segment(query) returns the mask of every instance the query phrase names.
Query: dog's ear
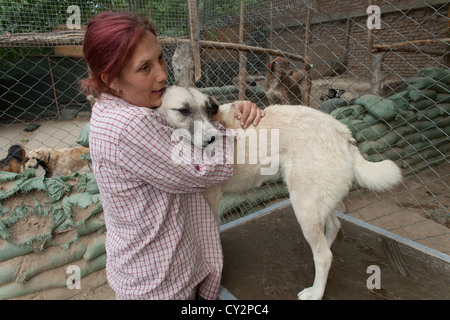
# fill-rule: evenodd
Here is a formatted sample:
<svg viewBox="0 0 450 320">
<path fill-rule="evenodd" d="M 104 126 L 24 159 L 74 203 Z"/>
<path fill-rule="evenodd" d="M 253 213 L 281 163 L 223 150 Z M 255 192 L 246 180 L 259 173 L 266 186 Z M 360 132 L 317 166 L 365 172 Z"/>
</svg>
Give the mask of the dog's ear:
<svg viewBox="0 0 450 320">
<path fill-rule="evenodd" d="M 273 72 L 274 71 L 273 68 L 275 61 L 276 60 L 273 60 L 269 62 L 266 67 L 271 71 Z"/>
<path fill-rule="evenodd" d="M 206 104 L 206 110 L 209 116 L 211 117 L 214 115 L 216 115 L 219 109 L 219 104 L 217 100 L 213 97 L 211 96 L 210 95 Z"/>
</svg>

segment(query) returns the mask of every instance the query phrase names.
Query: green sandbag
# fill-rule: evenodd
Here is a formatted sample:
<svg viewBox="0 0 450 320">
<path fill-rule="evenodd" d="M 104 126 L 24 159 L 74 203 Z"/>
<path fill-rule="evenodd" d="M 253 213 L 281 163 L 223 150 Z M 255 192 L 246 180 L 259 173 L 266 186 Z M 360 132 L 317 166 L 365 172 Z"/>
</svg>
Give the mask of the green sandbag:
<svg viewBox="0 0 450 320">
<path fill-rule="evenodd" d="M 21 174 L 17 173 L 15 173 L 4 171 L 0 171 L 0 182 L 11 181 L 11 180 L 15 180 L 21 177 Z"/>
<path fill-rule="evenodd" d="M 421 141 L 422 135 L 420 132 L 415 132 L 417 133 L 413 133 L 406 135 L 404 135 L 402 139 L 396 143 L 396 146 L 401 147 L 407 147 L 407 146 Z"/>
<path fill-rule="evenodd" d="M 59 200 L 68 192 L 72 189 L 73 185 L 68 184 L 59 178 L 47 178 L 45 181 L 46 190 L 49 195 L 50 199 L 54 202 L 58 201 Z"/>
<path fill-rule="evenodd" d="M 15 282 L 9 283 L 0 287 L 0 300 L 10 299 L 38 292 L 55 288 L 67 288 L 67 268 L 61 267 L 56 270 L 58 271 L 51 270 L 41 273 L 33 277 L 28 281 L 22 284 Z M 91 261 L 87 262 L 83 260 L 79 260 L 72 263 L 80 268 L 81 284 L 84 277 L 92 273 L 105 268 L 106 264 L 106 254 L 104 254 Z"/>
<path fill-rule="evenodd" d="M 385 99 L 375 95 L 364 95 L 352 101 L 352 104 L 357 104 L 361 105 L 373 116 L 378 119 L 383 119 L 386 121 L 392 120 L 399 111 L 394 101 L 393 100 Z"/>
<path fill-rule="evenodd" d="M 380 138 L 380 140 L 385 141 L 388 145 L 392 146 L 396 144 L 402 137 L 402 136 L 398 134 L 398 132 L 392 130 Z"/>
<path fill-rule="evenodd" d="M 419 112 L 417 112 L 416 119 L 419 120 L 425 120 L 434 119 L 440 116 L 448 116 L 450 112 L 450 103 L 443 103 L 445 104 L 440 104 Z"/>
<path fill-rule="evenodd" d="M 388 127 L 384 124 L 380 123 L 378 123 L 362 130 L 355 135 L 355 138 L 358 142 L 375 140 L 379 139 L 382 136 L 388 131 Z"/>
<path fill-rule="evenodd" d="M 403 136 L 403 138 L 396 143 L 396 146 L 403 147 L 413 146 L 417 144 L 425 142 L 429 145 L 433 145 L 437 147 L 438 146 L 447 141 L 448 132 L 450 129 L 450 127 L 447 127 L 446 130 L 439 128 L 435 128 L 424 131 L 411 134 Z"/>
<path fill-rule="evenodd" d="M 84 174 L 80 175 L 79 179 L 78 188 L 81 192 L 87 192 L 90 194 L 98 194 L 99 192 L 98 186 L 93 173 L 89 172 Z"/>
<path fill-rule="evenodd" d="M 392 120 L 388 123 L 393 127 L 397 127 L 402 125 L 406 125 L 409 122 L 418 120 L 417 119 L 417 115 L 415 112 L 411 111 L 406 111 L 405 113 L 401 115 L 399 114 L 396 115 L 393 120 Z"/>
<path fill-rule="evenodd" d="M 75 194 L 71 196 L 65 197 L 62 201 L 62 205 L 64 212 L 69 220 L 72 222 L 73 226 L 77 227 L 85 221 L 97 213 L 101 212 L 103 209 L 101 203 L 99 194 L 79 193 L 81 194 Z M 76 206 L 83 209 L 95 204 L 97 204 L 96 208 L 93 209 L 89 215 L 85 220 L 75 223 L 72 216 L 72 206 Z"/>
<path fill-rule="evenodd" d="M 417 111 L 423 110 L 433 106 L 437 104 L 436 101 L 427 99 L 423 99 L 425 100 L 422 100 L 415 102 L 414 101 L 409 103 L 408 110 Z M 437 97 L 439 96 L 438 94 Z"/>
<path fill-rule="evenodd" d="M 89 135 L 90 123 L 87 123 L 83 128 L 81 131 L 80 135 L 76 142 L 82 146 L 88 148 L 89 146 Z"/>
<path fill-rule="evenodd" d="M 422 77 L 428 77 L 433 79 L 437 81 L 441 81 L 445 83 L 450 84 L 450 70 L 437 67 L 425 67 L 420 70 L 419 75 Z"/>
<path fill-rule="evenodd" d="M 437 96 L 437 92 L 433 90 L 419 90 L 413 89 L 409 91 L 409 95 L 410 99 L 411 100 L 415 102 L 422 100 L 426 100 L 427 99 L 431 100 L 435 100 Z"/>
<path fill-rule="evenodd" d="M 103 218 L 103 215 L 99 216 L 97 215 L 88 219 L 83 223 L 78 226 L 77 231 L 78 235 L 81 236 L 91 234 L 94 232 L 99 232 L 103 229 L 105 228 L 105 222 Z"/>
<path fill-rule="evenodd" d="M 6 262 L 0 263 L 0 286 L 11 282 L 15 280 L 17 277 L 23 261 L 24 257 L 20 256 L 10 260 Z"/>
<path fill-rule="evenodd" d="M 404 89 L 409 90 L 413 89 L 424 90 L 433 90 L 439 92 L 437 93 L 450 94 L 450 86 L 445 83 L 437 81 L 428 77 L 414 77 L 406 80 L 404 85 Z"/>
<path fill-rule="evenodd" d="M 33 251 L 33 248 L 29 246 L 20 246 L 10 242 L 6 240 L 0 239 L 0 262 L 24 255 Z"/>
<path fill-rule="evenodd" d="M 76 243 L 67 249 L 63 249 L 59 247 L 53 247 L 47 248 L 45 252 L 39 253 L 40 259 L 36 258 L 34 260 L 32 256 L 25 261 L 26 265 L 22 267 L 23 271 L 18 274 L 16 281 L 20 283 L 23 283 L 34 276 L 45 271 L 62 266 L 69 264 L 74 261 L 81 259 L 86 251 L 86 244 L 82 243 Z M 45 259 L 41 258 L 45 255 Z"/>
<path fill-rule="evenodd" d="M 390 147 L 391 146 L 384 141 L 377 140 L 373 140 L 371 141 L 366 141 L 362 142 L 357 145 L 361 153 L 369 155 L 375 154 L 384 151 Z"/>
<path fill-rule="evenodd" d="M 406 148 L 405 149 L 410 151 L 412 153 L 427 149 L 428 148 L 432 147 L 436 149 L 440 149 L 449 142 L 447 138 L 446 140 L 446 136 L 441 134 L 441 135 L 430 136 L 430 137 L 425 139 L 423 135 L 419 141 L 412 144 Z"/>
<path fill-rule="evenodd" d="M 279 198 L 288 195 L 287 187 L 282 182 L 278 182 L 274 181 L 273 183 L 268 183 L 259 188 L 254 190 L 250 190 L 242 194 L 228 194 L 223 197 L 219 207 L 219 216 L 222 217 L 226 216 L 234 211 L 239 210 L 241 215 L 249 214 L 253 209 L 258 208 L 259 204 L 269 201 L 269 200 Z"/>
<path fill-rule="evenodd" d="M 44 176 L 40 177 L 35 177 L 27 180 L 23 183 L 22 183 L 20 187 L 20 191 L 24 193 L 27 193 L 33 190 L 35 190 L 46 191 L 45 178 Z"/>
<path fill-rule="evenodd" d="M 443 128 L 430 129 L 423 132 L 421 132 L 422 136 L 421 141 L 428 141 L 426 140 L 442 137 L 446 137 L 450 136 L 450 126 Z"/>
<path fill-rule="evenodd" d="M 406 111 L 408 108 L 409 98 L 410 90 L 404 90 L 387 97 L 386 98 L 386 99 L 394 101 L 395 105 L 396 103 L 397 108 Z"/>
<path fill-rule="evenodd" d="M 406 159 L 403 160 L 403 165 L 401 167 L 406 168 L 427 159 L 432 158 L 438 156 L 442 156 L 445 160 L 445 155 L 449 150 L 450 152 L 450 142 L 443 145 L 438 149 L 432 146 L 424 150 L 422 150 L 415 155 L 410 158 Z"/>
<path fill-rule="evenodd" d="M 384 160 L 390 160 L 394 161 L 399 159 L 403 157 L 406 153 L 405 149 L 400 148 L 396 147 L 398 148 L 390 148 L 380 153 L 374 154 L 367 157 L 367 160 L 373 162 L 378 162 Z"/>
<path fill-rule="evenodd" d="M 365 141 L 358 144 L 358 147 L 361 153 L 365 153 L 369 155 L 376 153 L 379 153 L 388 149 L 395 145 L 402 137 L 395 131 L 391 131 L 376 140 Z"/>
<path fill-rule="evenodd" d="M 409 97 L 409 90 L 404 90 L 387 97 L 386 98 L 386 99 L 395 101 L 396 102 L 401 102 L 408 101 Z"/>
<path fill-rule="evenodd" d="M 370 113 L 366 113 L 362 118 L 362 120 L 363 120 L 370 125 L 373 125 L 379 122 L 381 120 L 375 117 L 371 114 Z"/>
<path fill-rule="evenodd" d="M 346 106 L 350 105 L 349 104 L 349 102 L 344 99 L 338 98 L 333 98 L 321 103 L 318 109 L 328 114 L 330 114 L 330 113 L 338 108 Z"/>
<path fill-rule="evenodd" d="M 83 259 L 87 261 L 90 261 L 103 254 L 106 253 L 105 242 L 105 238 L 106 234 L 102 234 L 93 239 L 90 239 L 90 243 L 88 244 L 87 249 L 84 255 L 83 254 Z"/>
<path fill-rule="evenodd" d="M 354 120 L 342 119 L 337 120 L 344 124 L 348 127 L 352 134 L 352 136 L 355 136 L 357 132 L 358 132 L 370 126 L 370 123 L 369 123 L 364 120 Z"/>
<path fill-rule="evenodd" d="M 410 124 L 415 130 L 419 132 L 432 128 L 436 127 L 436 124 L 432 121 L 420 120 L 422 121 L 418 121 L 412 122 Z"/>
<path fill-rule="evenodd" d="M 360 105 L 356 104 L 352 104 L 352 105 L 344 107 L 339 108 L 331 112 L 330 115 L 339 120 L 340 119 L 347 119 L 352 120 L 358 117 L 364 113 L 364 107 Z"/>
<path fill-rule="evenodd" d="M 447 115 L 445 115 L 439 118 L 435 118 L 433 119 L 433 123 L 434 123 L 436 127 L 441 127 L 439 128 L 450 126 L 450 117 Z"/>
<path fill-rule="evenodd" d="M 436 103 L 440 104 L 445 103 L 450 103 L 450 94 L 448 94 L 438 93 L 436 99 Z"/>
</svg>

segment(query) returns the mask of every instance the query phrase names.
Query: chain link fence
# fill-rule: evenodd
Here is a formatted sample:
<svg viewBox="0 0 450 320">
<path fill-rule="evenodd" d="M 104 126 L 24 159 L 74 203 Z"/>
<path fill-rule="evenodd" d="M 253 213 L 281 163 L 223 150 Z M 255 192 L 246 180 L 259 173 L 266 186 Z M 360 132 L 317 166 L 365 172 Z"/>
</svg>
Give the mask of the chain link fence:
<svg viewBox="0 0 450 320">
<path fill-rule="evenodd" d="M 373 162 L 391 158 L 403 168 L 404 183 L 389 193 L 374 193 L 354 187 L 339 210 L 360 219 L 445 253 L 450 253 L 449 181 L 450 87 L 450 42 L 449 1 L 432 0 L 369 1 L 303 0 L 296 1 L 216 0 L 180 1 L 18 1 L 4 0 L 1 9 L 0 40 L 0 144 L 2 158 L 6 157 L 8 148 L 15 143 L 23 146 L 27 152 L 40 147 L 56 148 L 76 146 L 81 131 L 89 121 L 90 105 L 86 97 L 80 93 L 78 81 L 88 75 L 81 51 L 83 28 L 94 14 L 107 10 L 125 10 L 151 16 L 158 29 L 168 67 L 169 85 L 176 82 L 172 58 L 176 49 L 188 40 L 192 45 L 194 68 L 193 84 L 205 92 L 212 94 L 222 103 L 246 98 L 263 108 L 273 103 L 305 104 L 331 114 L 350 128 L 364 156 Z M 221 207 L 224 222 L 260 209 L 287 197 L 287 191 L 279 180 L 245 194 L 226 198 Z"/>
</svg>

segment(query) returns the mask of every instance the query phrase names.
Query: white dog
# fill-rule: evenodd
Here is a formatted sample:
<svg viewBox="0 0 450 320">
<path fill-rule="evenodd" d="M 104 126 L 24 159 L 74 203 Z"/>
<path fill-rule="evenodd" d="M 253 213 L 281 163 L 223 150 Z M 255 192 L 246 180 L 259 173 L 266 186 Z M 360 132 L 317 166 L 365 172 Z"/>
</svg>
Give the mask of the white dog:
<svg viewBox="0 0 450 320">
<path fill-rule="evenodd" d="M 209 97 L 192 88 L 169 87 L 163 97 L 162 105 L 156 111 L 166 116 L 171 126 L 189 131 L 194 137 L 200 134 L 194 131 L 194 121 L 202 122 L 202 140 L 194 139 L 194 144 L 205 146 L 213 140 L 208 132 L 212 127 L 210 119 L 221 122 L 226 128 L 240 130 L 234 153 L 234 175 L 229 180 L 203 192 L 213 211 L 217 215 L 221 196 L 226 193 L 241 193 L 246 190 L 259 187 L 263 182 L 273 178 L 273 175 L 263 173 L 269 162 L 271 168 L 275 163 L 279 170 L 272 170 L 273 174 L 282 176 L 288 188 L 292 205 L 304 235 L 312 249 L 315 265 L 315 278 L 313 286 L 305 289 L 298 294 L 298 299 L 319 299 L 323 296 L 332 259 L 331 246 L 340 228 L 340 222 L 333 211 L 348 192 L 353 182 L 375 191 L 385 191 L 401 181 L 401 171 L 392 161 L 387 160 L 376 163 L 368 162 L 362 157 L 348 128 L 329 115 L 305 106 L 276 105 L 265 109 L 266 115 L 257 126 L 242 131 L 239 120 L 235 119 L 233 103 L 219 106 Z M 241 157 L 239 143 L 245 143 L 246 137 L 259 139 L 249 144 L 245 157 Z M 258 155 L 254 165 L 250 163 L 252 153 Z M 267 138 L 269 131 L 271 138 Z"/>
</svg>

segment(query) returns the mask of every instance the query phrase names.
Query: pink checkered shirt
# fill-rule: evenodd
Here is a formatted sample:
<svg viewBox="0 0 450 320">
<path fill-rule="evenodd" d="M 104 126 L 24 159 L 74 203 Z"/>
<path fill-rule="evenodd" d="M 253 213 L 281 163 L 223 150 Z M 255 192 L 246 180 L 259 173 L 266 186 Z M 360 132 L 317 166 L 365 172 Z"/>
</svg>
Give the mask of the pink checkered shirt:
<svg viewBox="0 0 450 320">
<path fill-rule="evenodd" d="M 171 160 L 171 151 L 175 142 L 170 141 L 173 131 L 164 118 L 151 109 L 134 106 L 119 98 L 104 93 L 93 108 L 90 124 L 89 142 L 94 174 L 100 190 L 107 231 L 106 243 L 107 259 L 106 269 L 108 280 L 118 299 L 192 299 L 197 289 L 202 298 L 218 299 L 223 262 L 222 250 L 217 223 L 206 201 L 200 191 L 226 180 L 232 175 L 232 164 L 211 165 L 207 164 L 176 163 Z"/>
</svg>

